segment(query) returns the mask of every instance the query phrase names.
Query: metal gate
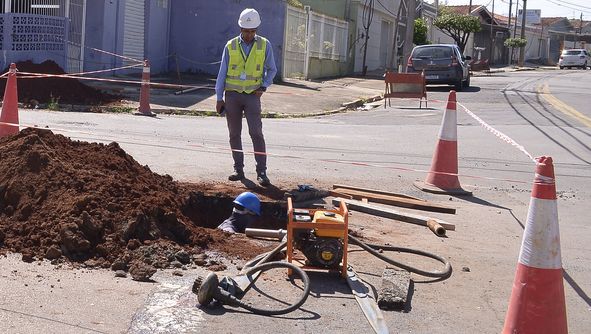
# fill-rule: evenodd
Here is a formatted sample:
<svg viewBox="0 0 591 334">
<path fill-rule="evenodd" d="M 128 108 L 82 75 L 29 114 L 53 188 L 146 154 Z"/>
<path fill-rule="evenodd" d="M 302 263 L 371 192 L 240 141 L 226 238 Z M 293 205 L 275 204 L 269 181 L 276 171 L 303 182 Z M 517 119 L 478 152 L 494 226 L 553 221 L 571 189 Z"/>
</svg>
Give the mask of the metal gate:
<svg viewBox="0 0 591 334">
<path fill-rule="evenodd" d="M 307 62 L 307 49 L 308 14 L 305 10 L 290 6 L 287 6 L 286 24 L 285 35 L 283 67 L 283 78 L 292 78 L 305 79 Z"/>
<path fill-rule="evenodd" d="M 125 6 L 125 10 L 123 40 L 123 56 L 135 59 L 139 61 L 143 61 L 144 57 L 144 0 L 127 0 Z"/>
<path fill-rule="evenodd" d="M 68 43 L 66 59 L 66 72 L 73 73 L 82 72 L 84 67 L 84 56 L 85 36 L 83 27 L 85 26 L 86 0 L 69 0 L 69 8 L 66 8 L 67 16 L 69 20 L 68 31 Z"/>
<path fill-rule="evenodd" d="M 312 12 L 308 6 L 303 9 L 287 6 L 283 67 L 283 78 L 300 78 L 307 79 L 309 62 L 310 57 L 336 61 L 345 62 L 347 58 L 348 34 L 348 22 L 324 15 Z"/>
</svg>

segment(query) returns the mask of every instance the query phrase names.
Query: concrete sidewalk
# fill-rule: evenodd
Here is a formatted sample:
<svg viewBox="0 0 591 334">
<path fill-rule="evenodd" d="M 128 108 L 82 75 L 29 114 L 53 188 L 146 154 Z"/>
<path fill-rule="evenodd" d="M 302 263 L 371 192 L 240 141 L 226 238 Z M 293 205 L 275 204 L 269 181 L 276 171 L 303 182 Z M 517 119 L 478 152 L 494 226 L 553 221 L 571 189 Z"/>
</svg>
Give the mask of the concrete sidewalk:
<svg viewBox="0 0 591 334">
<path fill-rule="evenodd" d="M 342 111 L 352 107 L 352 101 L 361 104 L 359 100 L 370 101 L 381 99 L 385 86 L 382 78 L 376 76 L 363 78 L 353 77 L 347 77 L 322 81 L 307 81 L 291 79 L 272 85 L 262 98 L 262 107 L 265 117 L 298 117 L 328 114 Z M 163 88 L 153 87 L 150 91 L 150 105 L 153 113 L 164 113 L 198 115 L 216 115 L 215 110 L 216 98 L 214 88 L 215 80 L 199 77 L 192 77 L 184 75 L 182 83 L 186 92 L 180 93 L 181 89 Z M 139 103 L 140 87 L 127 84 L 118 84 L 98 82 L 92 82 L 91 85 L 106 92 L 123 96 L 123 103 L 118 107 L 107 106 L 105 111 L 114 110 L 137 109 Z M 162 77 L 154 77 L 151 82 L 174 83 L 174 79 Z M 198 89 L 187 89 L 190 87 L 201 87 Z"/>
<path fill-rule="evenodd" d="M 272 85 L 262 98 L 262 106 L 264 117 L 270 118 L 281 117 L 303 117 L 336 113 L 358 108 L 365 102 L 371 102 L 380 101 L 385 89 L 384 78 L 377 72 L 365 77 L 348 77 L 329 79 L 322 81 L 309 81 L 293 79 L 288 79 L 283 82 Z M 215 111 L 216 98 L 214 90 L 215 79 L 196 75 L 182 74 L 181 79 L 168 77 L 152 77 L 152 82 L 183 84 L 178 89 L 153 87 L 150 91 L 150 103 L 153 113 L 211 116 L 218 115 Z M 102 107 L 103 111 L 119 112 L 137 110 L 139 105 L 140 87 L 128 84 L 118 84 L 99 82 L 91 82 L 92 86 L 107 92 L 123 96 L 123 103 L 116 107 L 110 106 Z M 521 71 L 555 69 L 555 67 L 526 66 L 522 67 L 507 66 L 492 69 L 486 72 L 474 72 L 472 76 L 489 76 L 499 73 L 507 73 Z M 405 106 L 417 104 L 414 101 L 408 101 L 398 100 L 397 103 Z M 197 89 L 189 89 L 189 87 L 200 87 Z M 188 91 L 181 94 L 181 90 Z M 125 80 L 136 80 L 129 78 Z"/>
</svg>

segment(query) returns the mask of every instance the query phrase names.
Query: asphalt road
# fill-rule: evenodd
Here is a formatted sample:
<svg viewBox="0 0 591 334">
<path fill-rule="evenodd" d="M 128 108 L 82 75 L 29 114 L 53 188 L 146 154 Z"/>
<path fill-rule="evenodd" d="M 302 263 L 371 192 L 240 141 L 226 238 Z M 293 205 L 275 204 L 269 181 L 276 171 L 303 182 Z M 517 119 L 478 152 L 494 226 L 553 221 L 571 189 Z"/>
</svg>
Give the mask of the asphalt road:
<svg viewBox="0 0 591 334">
<path fill-rule="evenodd" d="M 392 333 L 499 333 L 503 325 L 528 208 L 535 166 L 530 157 L 545 155 L 554 158 L 569 328 L 571 333 L 586 333 L 591 326 L 591 227 L 588 223 L 588 204 L 591 199 L 591 160 L 590 97 L 584 91 L 591 89 L 591 72 L 567 70 L 501 73 L 473 78 L 471 89 L 458 93 L 458 102 L 487 124 L 507 136 L 503 141 L 460 107 L 458 113 L 459 174 L 462 185 L 475 193 L 471 198 L 460 198 L 422 193 L 413 186 L 413 181 L 424 179 L 429 168 L 441 121 L 443 103 L 433 101 L 428 109 L 418 109 L 414 102 L 392 100 L 396 106 L 320 117 L 291 119 L 265 119 L 264 124 L 269 154 L 269 176 L 274 183 L 290 187 L 301 184 L 329 187 L 335 183 L 354 185 L 404 193 L 458 207 L 457 215 L 432 215 L 457 225 L 457 230 L 442 240 L 420 227 L 355 213 L 350 217 L 352 226 L 377 241 L 435 252 L 450 259 L 454 268 L 452 278 L 436 283 L 414 274 L 411 303 L 405 312 L 384 312 Z M 58 282 L 53 277 L 75 275 L 68 270 L 20 263 L 9 259 L 0 259 L 0 333 L 115 333 L 119 332 L 202 333 L 286 332 L 367 333 L 371 330 L 346 286 L 340 279 L 313 274 L 313 293 L 301 310 L 283 317 L 262 317 L 229 308 L 213 311 L 195 308 L 196 299 L 190 292 L 190 282 L 201 270 L 189 270 L 184 277 L 176 278 L 165 272 L 159 274 L 154 285 L 107 278 L 112 273 L 99 271 L 90 283 L 87 276 Z M 74 139 L 93 141 L 116 141 L 140 163 L 184 181 L 224 180 L 231 169 L 225 121 L 219 118 L 168 116 L 153 118 L 116 114 L 84 114 L 22 110 L 21 124 L 45 126 Z M 349 260 L 365 280 L 379 288 L 384 263 L 355 250 Z M 430 87 L 429 99 L 446 100 L 450 88 Z M 255 178 L 253 158 L 246 158 L 247 178 Z M 413 258 L 402 258 L 415 264 L 434 268 L 436 264 Z M 36 268 L 44 268 L 43 279 L 36 279 Z M 55 286 L 67 289 L 68 293 L 55 293 Z M 277 292 L 286 296 L 292 294 L 286 289 Z M 131 296 L 121 303 L 121 296 Z"/>
</svg>

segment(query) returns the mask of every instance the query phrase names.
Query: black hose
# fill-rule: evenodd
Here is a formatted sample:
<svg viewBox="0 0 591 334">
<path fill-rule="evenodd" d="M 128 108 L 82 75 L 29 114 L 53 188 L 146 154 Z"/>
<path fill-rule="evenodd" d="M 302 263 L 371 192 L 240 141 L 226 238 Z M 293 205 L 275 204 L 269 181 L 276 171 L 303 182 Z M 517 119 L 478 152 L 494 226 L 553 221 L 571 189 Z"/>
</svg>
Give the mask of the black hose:
<svg viewBox="0 0 591 334">
<path fill-rule="evenodd" d="M 287 241 L 282 241 L 277 247 L 272 250 L 268 252 L 257 255 L 256 257 L 246 263 L 243 267 L 242 273 L 243 272 L 254 265 L 261 264 L 267 262 L 274 256 L 287 246 Z"/>
<path fill-rule="evenodd" d="M 349 242 L 359 246 L 373 255 L 387 263 L 417 274 L 428 277 L 442 278 L 449 277 L 452 271 L 452 267 L 448 260 L 436 254 L 420 250 L 408 248 L 373 244 L 368 244 L 363 242 L 349 234 Z M 310 292 L 310 280 L 307 274 L 300 267 L 290 263 L 281 261 L 267 262 L 287 245 L 287 241 L 284 241 L 271 251 L 259 255 L 245 264 L 243 268 L 244 275 L 250 276 L 254 277 L 244 293 L 254 284 L 262 272 L 277 268 L 285 268 L 293 270 L 302 280 L 304 286 L 302 294 L 299 300 L 285 308 L 272 310 L 259 308 L 244 302 L 233 296 L 229 296 L 232 300 L 230 304 L 243 308 L 256 314 L 268 316 L 286 314 L 294 311 L 304 304 L 308 297 Z M 441 271 L 427 271 L 404 264 L 387 257 L 378 252 L 380 249 L 386 251 L 394 251 L 415 254 L 431 258 L 436 260 L 444 264 L 444 269 Z"/>
<path fill-rule="evenodd" d="M 445 278 L 451 276 L 452 268 L 448 260 L 436 254 L 420 250 L 408 248 L 383 245 L 367 244 L 349 234 L 349 240 L 351 244 L 354 244 L 359 246 L 371 254 L 388 263 L 411 272 L 428 277 Z M 416 254 L 434 259 L 444 264 L 444 270 L 440 271 L 427 271 L 416 268 L 396 261 L 383 255 L 376 250 L 380 249 L 387 251 L 393 251 Z"/>
<path fill-rule="evenodd" d="M 289 313 L 297 309 L 304 304 L 308 297 L 310 292 L 310 280 L 307 274 L 299 267 L 291 263 L 279 261 L 268 262 L 257 265 L 249 269 L 245 273 L 245 275 L 250 275 L 258 272 L 259 274 L 265 271 L 276 268 L 285 268 L 293 270 L 302 280 L 304 286 L 302 295 L 298 301 L 285 308 L 272 310 L 268 309 L 262 309 L 243 302 L 239 299 L 234 300 L 236 306 L 239 306 L 256 314 L 263 315 L 279 315 Z"/>
</svg>

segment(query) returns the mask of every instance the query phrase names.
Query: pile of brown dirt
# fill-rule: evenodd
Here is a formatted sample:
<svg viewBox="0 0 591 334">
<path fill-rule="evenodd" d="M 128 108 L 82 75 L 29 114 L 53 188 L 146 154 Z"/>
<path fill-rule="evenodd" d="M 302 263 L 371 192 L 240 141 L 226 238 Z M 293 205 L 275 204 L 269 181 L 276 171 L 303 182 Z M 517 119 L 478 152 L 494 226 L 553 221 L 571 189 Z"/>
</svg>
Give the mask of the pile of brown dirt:
<svg viewBox="0 0 591 334">
<path fill-rule="evenodd" d="M 142 166 L 115 143 L 108 145 L 75 141 L 47 130 L 29 128 L 12 137 L 0 138 L 0 252 L 8 251 L 22 253 L 25 261 L 46 258 L 56 263 L 65 262 L 82 263 L 91 267 L 109 267 L 127 270 L 135 263 L 145 263 L 161 269 L 181 264 L 218 265 L 215 261 L 204 261 L 205 250 L 213 250 L 248 259 L 272 247 L 239 235 L 231 235 L 213 228 L 231 214 L 231 202 L 240 190 L 221 184 L 185 184 L 174 181 L 170 176 L 153 173 L 147 166 Z M 270 188 L 262 194 L 264 215 L 257 227 L 285 227 L 284 203 L 279 200 L 284 192 L 277 188 Z"/>
<path fill-rule="evenodd" d="M 51 102 L 84 105 L 96 105 L 119 101 L 120 97 L 104 93 L 96 89 L 86 85 L 76 79 L 51 77 L 49 78 L 23 78 L 18 78 L 17 83 L 19 101 L 29 105 L 34 105 L 37 103 L 47 103 Z M 36 64 L 30 61 L 16 63 L 17 71 L 22 72 L 52 74 L 65 74 L 64 70 L 57 64 L 51 60 L 47 60 L 40 64 Z M 7 80 L 0 80 L 0 92 L 4 92 Z M 5 73 L 9 70 L 7 68 L 1 72 Z"/>
</svg>

